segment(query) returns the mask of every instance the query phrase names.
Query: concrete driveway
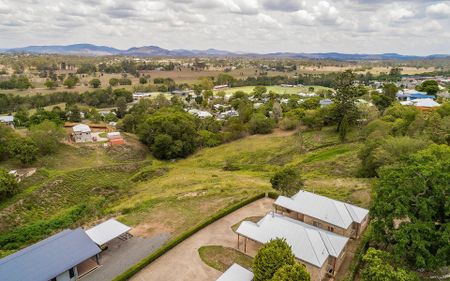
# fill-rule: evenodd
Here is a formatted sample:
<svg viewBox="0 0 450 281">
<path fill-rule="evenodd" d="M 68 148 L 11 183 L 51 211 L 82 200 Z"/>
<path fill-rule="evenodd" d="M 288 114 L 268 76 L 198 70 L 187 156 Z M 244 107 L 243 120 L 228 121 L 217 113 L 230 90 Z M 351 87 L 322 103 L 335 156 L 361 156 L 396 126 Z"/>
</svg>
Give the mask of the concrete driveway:
<svg viewBox="0 0 450 281">
<path fill-rule="evenodd" d="M 134 264 L 162 246 L 169 238 L 169 234 L 161 234 L 148 238 L 136 237 L 136 236 L 124 241 L 117 239 L 113 240 L 108 246 L 108 249 L 100 253 L 100 262 L 101 266 L 81 278 L 82 281 L 109 281 L 126 270 Z"/>
<path fill-rule="evenodd" d="M 199 248 L 206 245 L 220 245 L 230 247 L 236 247 L 237 241 L 237 235 L 231 230 L 231 226 L 248 217 L 255 216 L 262 216 L 272 210 L 273 199 L 265 198 L 254 202 L 232 213 L 210 225 L 195 234 L 177 246 L 135 275 L 131 280 L 138 281 L 155 281 L 159 280 L 172 281 L 200 281 L 198 280 L 211 281 L 216 280 L 222 273 L 204 264 L 200 258 L 198 252 Z"/>
</svg>

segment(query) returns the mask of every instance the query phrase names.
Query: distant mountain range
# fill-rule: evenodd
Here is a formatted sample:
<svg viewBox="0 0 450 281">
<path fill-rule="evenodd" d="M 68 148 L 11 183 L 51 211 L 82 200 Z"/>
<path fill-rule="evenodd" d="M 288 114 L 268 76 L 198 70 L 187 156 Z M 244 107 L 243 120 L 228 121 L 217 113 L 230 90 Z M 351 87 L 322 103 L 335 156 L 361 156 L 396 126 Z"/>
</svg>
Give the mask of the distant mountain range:
<svg viewBox="0 0 450 281">
<path fill-rule="evenodd" d="M 418 56 L 402 55 L 394 53 L 374 54 L 348 54 L 332 52 L 330 53 L 308 53 L 278 52 L 261 54 L 255 53 L 240 53 L 214 49 L 200 50 L 177 49 L 171 50 L 166 49 L 156 46 L 150 46 L 134 47 L 127 50 L 120 50 L 112 47 L 104 46 L 100 46 L 89 44 L 75 44 L 73 45 L 60 45 L 38 46 L 31 46 L 19 48 L 4 49 L 0 49 L 1 53 L 22 53 L 45 54 L 85 55 L 92 56 L 118 55 L 133 56 L 160 57 L 217 57 L 249 57 L 286 58 L 323 59 L 342 60 L 346 61 L 353 60 L 403 60 L 426 59 L 449 58 L 450 55 L 445 55 L 439 54 L 427 56 Z"/>
</svg>

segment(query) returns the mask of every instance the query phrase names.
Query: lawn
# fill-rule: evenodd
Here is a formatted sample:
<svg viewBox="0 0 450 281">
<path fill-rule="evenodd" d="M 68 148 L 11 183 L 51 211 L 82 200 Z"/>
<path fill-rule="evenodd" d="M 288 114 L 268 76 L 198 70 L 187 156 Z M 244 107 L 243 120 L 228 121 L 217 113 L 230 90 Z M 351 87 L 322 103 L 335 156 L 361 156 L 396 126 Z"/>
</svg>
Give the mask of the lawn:
<svg viewBox="0 0 450 281">
<path fill-rule="evenodd" d="M 236 263 L 246 268 L 252 268 L 253 258 L 233 248 L 226 247 L 213 245 L 200 247 L 198 251 L 201 259 L 208 265 L 222 272 L 226 271 L 232 264 Z"/>
</svg>

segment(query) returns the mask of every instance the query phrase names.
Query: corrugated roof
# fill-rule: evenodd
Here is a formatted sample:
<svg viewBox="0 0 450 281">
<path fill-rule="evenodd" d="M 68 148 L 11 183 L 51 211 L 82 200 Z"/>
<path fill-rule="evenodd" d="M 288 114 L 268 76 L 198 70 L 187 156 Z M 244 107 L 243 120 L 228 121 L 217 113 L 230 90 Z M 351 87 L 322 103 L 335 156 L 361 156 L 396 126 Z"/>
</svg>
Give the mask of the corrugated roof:
<svg viewBox="0 0 450 281">
<path fill-rule="evenodd" d="M 14 121 L 14 117 L 9 115 L 5 116 L 0 116 L 0 122 L 12 122 Z"/>
<path fill-rule="evenodd" d="M 347 243 L 349 238 L 335 234 L 307 224 L 275 213 L 270 213 L 257 223 L 246 221 L 242 222 L 237 231 L 237 233 L 246 237 L 264 244 L 275 238 L 284 238 L 291 247 L 293 252 L 297 259 L 301 260 L 321 268 L 329 256 L 338 257 Z"/>
<path fill-rule="evenodd" d="M 81 228 L 73 230 L 65 230 L 35 244 L 21 250 L 0 260 L 0 280 L 17 281 L 48 281 L 100 252 L 100 248 L 91 240 Z"/>
<path fill-rule="evenodd" d="M 218 281 L 249 281 L 253 280 L 253 276 L 254 276 L 252 272 L 235 263 L 232 266 L 222 274 L 217 280 Z"/>
<path fill-rule="evenodd" d="M 73 127 L 73 131 L 76 132 L 91 132 L 91 130 L 89 126 L 84 124 L 78 124 Z"/>
<path fill-rule="evenodd" d="M 367 215 L 369 211 L 354 205 L 346 203 L 309 192 L 302 190 L 291 198 L 280 196 L 277 199 L 274 204 L 281 207 L 316 218 L 320 220 L 342 228 L 346 229 L 354 222 L 361 223 Z"/>
<path fill-rule="evenodd" d="M 131 230 L 131 227 L 121 223 L 114 219 L 110 219 L 90 229 L 86 230 L 86 234 L 98 245 L 102 245 L 126 233 Z"/>
</svg>

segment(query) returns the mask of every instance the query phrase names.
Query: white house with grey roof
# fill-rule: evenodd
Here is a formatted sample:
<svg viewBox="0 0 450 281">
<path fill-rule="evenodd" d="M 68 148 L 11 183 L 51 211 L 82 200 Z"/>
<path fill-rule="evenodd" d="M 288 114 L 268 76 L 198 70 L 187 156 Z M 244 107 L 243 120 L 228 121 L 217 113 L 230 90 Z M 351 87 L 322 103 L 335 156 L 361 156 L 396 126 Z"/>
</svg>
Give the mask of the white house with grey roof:
<svg viewBox="0 0 450 281">
<path fill-rule="evenodd" d="M 243 221 L 237 230 L 238 238 L 238 247 L 240 247 L 239 237 L 244 237 L 244 252 L 247 252 L 247 241 L 257 247 L 268 242 L 273 239 L 280 238 L 285 239 L 290 246 L 297 261 L 304 265 L 311 276 L 311 280 L 316 281 L 324 279 L 326 277 L 332 277 L 339 268 L 344 258 L 346 248 L 349 238 L 339 235 L 282 215 L 274 213 L 269 213 L 257 223 L 249 221 Z"/>
<path fill-rule="evenodd" d="M 79 125 L 75 125 L 72 129 L 73 131 L 73 135 L 72 133 L 75 142 L 77 143 L 84 142 L 91 142 L 93 141 L 91 133 L 91 130 L 89 126 L 84 124 L 77 124 Z"/>
<path fill-rule="evenodd" d="M 351 204 L 336 200 L 313 193 L 302 190 L 290 198 L 280 195 L 274 203 L 275 210 L 276 212 L 317 227 L 342 235 L 353 238 L 358 238 L 367 226 L 369 210 Z"/>
<path fill-rule="evenodd" d="M 101 250 L 88 236 L 83 229 L 79 228 L 74 230 L 68 229 L 1 259 L 0 260 L 0 280 L 17 281 L 73 281 L 94 269 L 98 266 L 98 255 Z"/>
</svg>

